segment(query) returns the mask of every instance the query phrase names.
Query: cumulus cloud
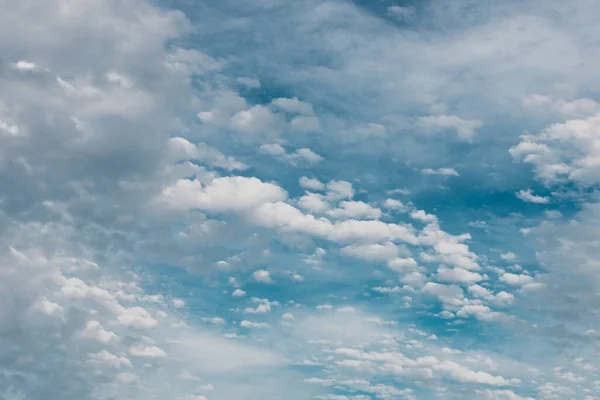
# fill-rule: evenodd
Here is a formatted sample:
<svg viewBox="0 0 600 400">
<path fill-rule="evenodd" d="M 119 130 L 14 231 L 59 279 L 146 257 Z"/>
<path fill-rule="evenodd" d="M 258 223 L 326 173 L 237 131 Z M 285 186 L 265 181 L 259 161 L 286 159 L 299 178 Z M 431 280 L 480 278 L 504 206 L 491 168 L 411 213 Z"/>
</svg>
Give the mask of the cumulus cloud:
<svg viewBox="0 0 600 400">
<path fill-rule="evenodd" d="M 299 179 L 299 183 L 302 188 L 312 190 L 321 190 L 325 189 L 325 185 L 319 180 L 315 178 L 311 178 L 303 176 Z"/>
<path fill-rule="evenodd" d="M 483 276 L 475 272 L 473 272 L 460 268 L 452 268 L 452 269 L 442 266 L 437 270 L 437 276 L 438 280 L 445 282 L 478 282 L 484 280 Z"/>
<path fill-rule="evenodd" d="M 240 322 L 240 326 L 244 328 L 248 328 L 261 329 L 269 328 L 268 324 L 264 322 L 258 322 L 246 320 L 244 320 Z"/>
<path fill-rule="evenodd" d="M 381 210 L 361 201 L 343 201 L 339 203 L 339 207 L 327 211 L 327 215 L 335 219 L 379 219 L 383 215 Z"/>
<path fill-rule="evenodd" d="M 521 136 L 521 142 L 510 149 L 510 154 L 516 159 L 532 165 L 536 175 L 539 179 L 547 183 L 557 183 L 567 181 L 571 181 L 576 184 L 584 187 L 597 184 L 600 173 L 598 160 L 600 156 L 594 143 L 595 138 L 600 125 L 600 115 L 594 115 L 584 119 L 575 119 L 560 123 L 553 124 L 537 134 L 525 134 Z"/>
<path fill-rule="evenodd" d="M 250 178 L 236 176 L 213 179 L 207 186 L 196 180 L 180 179 L 174 184 L 165 188 L 156 200 L 160 204 L 170 208 L 187 210 L 196 208 L 211 211 L 236 211 L 241 212 L 258 207 L 262 204 L 286 200 L 287 192 L 275 184 L 264 182 L 254 177 Z"/>
<path fill-rule="evenodd" d="M 433 169 L 427 168 L 421 170 L 421 173 L 425 175 L 432 175 L 453 176 L 460 176 L 460 175 L 455 169 L 449 168 L 443 168 Z"/>
<path fill-rule="evenodd" d="M 584 117 L 597 114 L 600 112 L 600 103 L 588 98 L 577 99 L 570 101 L 560 98 L 553 98 L 549 96 L 537 94 L 533 94 L 524 97 L 522 101 L 525 107 L 531 109 L 535 109 L 546 112 L 557 112 L 567 117 Z"/>
<path fill-rule="evenodd" d="M 532 189 L 527 189 L 525 190 L 521 190 L 516 193 L 516 197 L 525 202 L 537 204 L 548 204 L 551 200 L 547 197 L 536 195 L 534 194 Z"/>
<path fill-rule="evenodd" d="M 252 276 L 256 281 L 264 283 L 270 283 L 272 282 L 269 271 L 265 270 L 258 270 L 254 272 L 253 272 Z"/>
<path fill-rule="evenodd" d="M 256 105 L 248 109 L 240 111 L 231 117 L 231 124 L 233 129 L 243 134 L 268 134 L 277 129 L 279 121 L 276 115 L 267 107 L 260 105 Z"/>
<path fill-rule="evenodd" d="M 589 88 L 594 81 L 594 51 L 577 38 L 592 37 L 580 15 L 593 15 L 594 7 L 578 8 L 578 1 L 551 5 L 554 24 L 535 6 L 468 4 L 478 23 L 463 19 L 465 1 L 444 8 L 423 6 L 416 9 L 393 5 L 356 7 L 352 2 L 269 4 L 262 2 L 154 6 L 147 1 L 8 1 L 0 23 L 0 142 L 0 334 L 4 347 L 0 363 L 0 398 L 23 399 L 149 398 L 212 400 L 243 398 L 411 398 L 436 392 L 449 396 L 520 399 L 527 396 L 581 398 L 592 383 L 591 360 L 574 361 L 542 348 L 548 335 L 563 348 L 594 341 L 597 215 L 592 203 L 573 202 L 583 210 L 570 221 L 570 213 L 545 215 L 548 220 L 536 226 L 531 215 L 522 215 L 530 235 L 515 243 L 492 206 L 484 212 L 470 204 L 431 198 L 416 166 L 455 165 L 486 177 L 486 193 L 495 194 L 506 170 L 493 150 L 499 138 L 515 144 L 514 123 L 524 92 L 544 87 L 561 95 L 529 97 L 522 103 L 529 109 L 548 109 L 527 120 L 549 126 L 533 135 L 523 135 L 512 151 L 514 158 L 532 165 L 543 183 L 594 189 L 597 182 L 594 120 L 599 108 L 594 100 L 578 97 L 578 86 Z M 500 254 L 509 262 L 507 247 L 521 255 L 526 266 L 530 238 L 547 274 L 527 273 L 512 265 L 505 271 L 488 264 Z M 483 325 L 500 321 L 524 340 L 510 345 L 527 366 L 514 362 Z M 471 238 L 450 215 L 449 206 L 465 217 L 486 220 L 488 229 Z M 515 309 L 533 298 L 545 309 L 534 318 Z M 439 167 L 420 172 L 457 177 L 456 170 Z M 406 35 L 405 24 L 434 24 L 443 35 L 421 26 Z M 274 168 L 255 152 L 261 151 L 282 161 Z M 545 365 L 572 363 L 580 366 L 552 372 Z M 294 167 L 315 166 L 310 178 L 300 176 Z M 503 135 L 479 129 L 489 118 Z M 417 328 L 423 317 L 445 319 L 440 323 Z M 395 308 L 373 307 L 384 293 Z M 560 328 L 545 326 L 547 317 L 564 322 Z M 312 377 L 298 373 L 298 365 L 310 366 Z M 415 194 L 401 202 L 384 196 Z M 460 342 L 461 351 L 439 348 Z M 187 16 L 166 6 L 184 6 Z M 480 236 L 494 234 L 493 247 Z M 553 192 L 552 201 L 560 202 L 565 194 Z M 468 349 L 484 344 L 489 353 Z M 481 190 L 476 177 L 469 190 Z M 482 324 L 473 336 L 472 324 Z"/>
<path fill-rule="evenodd" d="M 259 151 L 264 154 L 272 156 L 292 165 L 300 165 L 304 164 L 311 165 L 316 164 L 323 160 L 324 158 L 308 148 L 301 148 L 291 153 L 287 153 L 284 147 L 276 143 L 266 144 L 260 146 Z"/>
<path fill-rule="evenodd" d="M 280 98 L 274 99 L 271 103 L 276 107 L 284 110 L 288 112 L 307 115 L 313 115 L 313 108 L 311 104 L 300 100 L 296 97 L 291 98 Z"/>
<path fill-rule="evenodd" d="M 175 160 L 197 160 L 206 163 L 211 166 L 225 169 L 229 171 L 238 170 L 244 170 L 248 168 L 245 164 L 237 161 L 232 157 L 225 156 L 217 150 L 203 143 L 195 144 L 190 142 L 186 139 L 181 137 L 174 137 L 169 140 L 169 147 Z"/>
</svg>

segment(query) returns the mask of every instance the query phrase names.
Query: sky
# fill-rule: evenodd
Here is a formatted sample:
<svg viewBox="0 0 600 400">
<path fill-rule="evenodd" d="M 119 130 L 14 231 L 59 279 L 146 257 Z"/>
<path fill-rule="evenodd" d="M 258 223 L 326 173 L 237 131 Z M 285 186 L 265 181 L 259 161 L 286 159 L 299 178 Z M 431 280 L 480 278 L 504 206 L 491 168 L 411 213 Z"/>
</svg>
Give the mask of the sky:
<svg viewBox="0 0 600 400">
<path fill-rule="evenodd" d="M 596 71 L 600 61 L 599 2 L 590 0 L 302 0 L 4 0 L 0 2 L 0 394 L 1 400 L 372 400 L 489 399 L 493 400 L 600 399 L 600 87 Z"/>
</svg>

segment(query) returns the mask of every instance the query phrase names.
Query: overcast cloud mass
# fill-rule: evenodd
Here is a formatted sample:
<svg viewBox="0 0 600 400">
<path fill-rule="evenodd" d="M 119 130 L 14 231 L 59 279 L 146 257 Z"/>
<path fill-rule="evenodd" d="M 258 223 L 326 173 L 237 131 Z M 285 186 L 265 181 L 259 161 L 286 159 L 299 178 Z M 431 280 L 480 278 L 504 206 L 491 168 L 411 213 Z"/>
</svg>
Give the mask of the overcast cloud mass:
<svg viewBox="0 0 600 400">
<path fill-rule="evenodd" d="M 490 399 L 495 400 L 600 399 L 600 57 L 599 2 L 591 0 L 378 0 L 196 0 L 0 0 L 0 400 L 251 400 Z"/>
</svg>

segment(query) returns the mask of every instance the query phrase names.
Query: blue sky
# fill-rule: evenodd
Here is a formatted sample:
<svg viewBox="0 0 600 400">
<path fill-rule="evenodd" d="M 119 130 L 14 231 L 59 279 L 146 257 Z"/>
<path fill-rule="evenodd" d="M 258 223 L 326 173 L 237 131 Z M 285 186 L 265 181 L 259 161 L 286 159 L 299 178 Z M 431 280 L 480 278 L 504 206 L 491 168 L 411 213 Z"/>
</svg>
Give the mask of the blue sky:
<svg viewBox="0 0 600 400">
<path fill-rule="evenodd" d="M 132 0 L 7 0 L 0 15 L 0 396 L 1 400 L 82 399 L 180 400 L 557 399 L 599 399 L 600 275 L 600 106 L 597 67 L 600 57 L 597 20 L 600 4 L 593 1 L 428 0 L 416 1 L 272 0 L 240 1 Z"/>
</svg>

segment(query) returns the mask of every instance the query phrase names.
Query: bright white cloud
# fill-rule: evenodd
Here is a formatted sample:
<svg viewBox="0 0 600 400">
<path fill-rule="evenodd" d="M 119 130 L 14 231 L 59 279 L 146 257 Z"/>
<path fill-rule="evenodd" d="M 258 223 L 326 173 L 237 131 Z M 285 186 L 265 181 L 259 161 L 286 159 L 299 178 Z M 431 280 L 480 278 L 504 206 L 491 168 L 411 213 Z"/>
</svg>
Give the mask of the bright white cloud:
<svg viewBox="0 0 600 400">
<path fill-rule="evenodd" d="M 301 114 L 308 115 L 313 115 L 313 108 L 311 104 L 306 102 L 302 101 L 295 97 L 291 98 L 279 98 L 272 100 L 271 104 L 278 108 L 282 109 L 288 112 Z"/>
<path fill-rule="evenodd" d="M 187 210 L 197 208 L 212 211 L 234 211 L 241 212 L 256 208 L 263 204 L 285 200 L 287 196 L 287 192 L 275 184 L 263 182 L 255 177 L 250 178 L 235 176 L 215 179 L 206 186 L 197 180 L 180 179 L 174 184 L 165 188 L 156 200 L 159 204 L 163 204 L 170 208 Z"/>
<path fill-rule="evenodd" d="M 268 144 L 260 145 L 259 152 L 278 158 L 283 161 L 292 165 L 305 164 L 312 165 L 321 162 L 324 158 L 308 148 L 301 148 L 292 153 L 287 153 L 284 147 L 276 143 L 272 143 Z"/>
<path fill-rule="evenodd" d="M 486 279 L 481 275 L 475 272 L 473 272 L 460 268 L 452 268 L 452 269 L 442 266 L 437 270 L 437 279 L 443 282 L 461 282 L 459 283 L 478 282 Z"/>
<path fill-rule="evenodd" d="M 600 152 L 595 144 L 597 133 L 600 128 L 600 115 L 595 115 L 584 119 L 577 119 L 569 120 L 563 123 L 557 123 L 546 128 L 538 134 L 525 134 L 521 136 L 521 142 L 510 149 L 511 155 L 516 159 L 533 165 L 536 176 L 541 180 L 548 183 L 557 183 L 567 181 L 571 181 L 576 184 L 584 187 L 597 184 L 600 173 Z"/>
<path fill-rule="evenodd" d="M 311 178 L 303 176 L 299 179 L 299 183 L 302 188 L 312 190 L 321 190 L 325 189 L 325 185 L 322 182 L 315 178 Z"/>
<path fill-rule="evenodd" d="M 240 326 L 244 328 L 248 328 L 261 329 L 269 328 L 268 324 L 264 322 L 258 322 L 246 320 L 244 320 L 240 322 Z"/>
<path fill-rule="evenodd" d="M 460 176 L 460 175 L 455 169 L 446 167 L 444 168 L 432 169 L 428 168 L 424 169 L 421 170 L 421 173 L 425 175 L 431 175 L 452 176 Z"/>
<path fill-rule="evenodd" d="M 258 270 L 254 272 L 253 272 L 252 276 L 256 281 L 264 283 L 270 283 L 272 282 L 269 271 L 265 270 Z"/>
<path fill-rule="evenodd" d="M 517 198 L 525 202 L 537 204 L 548 204 L 551 200 L 547 197 L 536 195 L 534 194 L 532 189 L 527 189 L 525 190 L 521 190 L 515 194 Z"/>
<path fill-rule="evenodd" d="M 234 130 L 244 134 L 259 134 L 264 135 L 271 134 L 278 129 L 279 121 L 276 115 L 267 107 L 260 105 L 256 105 L 248 109 L 240 111 L 231 117 L 231 125 Z"/>
<path fill-rule="evenodd" d="M 343 201 L 339 203 L 339 207 L 334 209 L 327 211 L 327 215 L 335 219 L 379 219 L 383 215 L 381 210 L 361 201 Z"/>
</svg>

